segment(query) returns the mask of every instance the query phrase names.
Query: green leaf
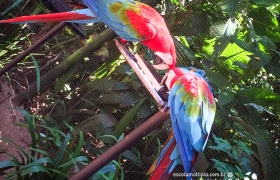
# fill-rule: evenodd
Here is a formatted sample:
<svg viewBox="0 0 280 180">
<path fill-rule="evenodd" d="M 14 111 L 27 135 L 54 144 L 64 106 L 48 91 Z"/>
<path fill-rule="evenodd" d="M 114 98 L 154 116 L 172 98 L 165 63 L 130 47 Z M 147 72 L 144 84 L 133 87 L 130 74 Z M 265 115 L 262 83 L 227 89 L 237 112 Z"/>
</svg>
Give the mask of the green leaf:
<svg viewBox="0 0 280 180">
<path fill-rule="evenodd" d="M 24 117 L 25 117 L 28 124 L 28 127 L 31 138 L 32 143 L 32 147 L 35 148 L 36 144 L 36 136 L 35 132 L 34 121 L 33 117 L 35 117 L 36 116 L 32 116 L 28 113 L 30 112 L 28 112 L 23 109 L 19 108 L 15 108 L 13 109 L 17 110 L 22 113 Z M 32 153 L 31 153 L 33 157 L 34 155 L 33 151 Z"/>
<path fill-rule="evenodd" d="M 272 58 L 270 54 L 265 54 L 265 53 L 260 51 L 256 51 L 251 59 L 248 64 L 248 65 L 252 71 L 257 70 L 259 69 L 263 66 L 269 63 L 271 59 Z"/>
<path fill-rule="evenodd" d="M 129 75 L 133 72 L 132 71 L 131 67 L 125 64 L 121 64 L 120 66 L 116 68 L 115 72 L 117 73 L 126 74 L 124 75 Z"/>
<path fill-rule="evenodd" d="M 44 172 L 48 174 L 50 174 L 47 168 L 43 166 L 33 166 L 29 168 L 22 171 L 21 174 L 22 176 L 29 175 L 36 172 Z"/>
<path fill-rule="evenodd" d="M 222 88 L 226 87 L 227 86 L 227 82 L 225 78 L 220 73 L 209 71 L 207 71 L 206 74 L 207 77 L 209 82 L 211 82 L 217 86 L 217 87 Z"/>
<path fill-rule="evenodd" d="M 100 113 L 102 114 L 100 114 L 90 117 L 87 119 L 81 122 L 75 126 L 75 129 L 78 129 L 84 132 L 93 131 L 98 135 L 104 134 L 106 129 L 108 129 L 112 128 L 116 125 L 117 121 L 116 121 L 115 117 L 112 116 L 108 114 Z"/>
<path fill-rule="evenodd" d="M 248 67 L 242 62 L 238 61 L 234 61 L 232 65 L 234 65 L 240 68 L 241 69 L 247 69 Z"/>
<path fill-rule="evenodd" d="M 266 108 L 258 105 L 254 103 L 249 103 L 244 105 L 249 106 L 250 106 L 254 108 L 254 109 L 260 113 L 261 113 L 265 112 L 269 114 L 274 115 L 273 113 Z"/>
<path fill-rule="evenodd" d="M 272 40 L 265 36 L 260 36 L 257 38 L 260 43 L 264 46 L 266 50 L 277 50 L 277 46 L 276 45 Z"/>
<path fill-rule="evenodd" d="M 79 162 L 88 162 L 88 158 L 85 156 L 80 156 L 78 157 L 77 157 L 73 159 L 72 159 L 65 163 L 60 165 L 60 166 L 57 167 L 62 167 L 71 166 Z"/>
<path fill-rule="evenodd" d="M 33 148 L 31 147 L 30 149 L 34 151 L 45 155 L 45 156 L 49 156 L 47 151 L 41 149 Z"/>
<path fill-rule="evenodd" d="M 218 104 L 222 106 L 229 103 L 233 101 L 234 97 L 234 93 L 225 91 L 221 91 L 218 95 Z"/>
<path fill-rule="evenodd" d="M 226 163 L 220 161 L 216 159 L 212 159 L 210 160 L 214 161 L 214 167 L 217 168 L 218 171 L 228 174 L 226 173 L 230 172 L 235 172 L 235 169 L 233 165 Z"/>
<path fill-rule="evenodd" d="M 203 47 L 202 48 L 203 52 L 207 54 L 207 55 L 211 55 L 214 51 L 214 46 L 217 38 L 215 37 L 211 39 L 204 39 L 203 43 Z"/>
<path fill-rule="evenodd" d="M 238 45 L 234 43 L 230 43 L 221 54 L 221 57 L 223 57 L 227 60 L 225 60 L 225 64 L 227 65 L 229 69 L 234 70 L 236 70 L 236 67 L 235 62 L 238 61 L 240 63 L 247 64 L 249 61 L 252 54 L 251 52 L 245 51 Z"/>
<path fill-rule="evenodd" d="M 250 3 L 254 4 L 261 7 L 267 7 L 277 4 L 279 4 L 279 0 L 250 0 Z"/>
<path fill-rule="evenodd" d="M 67 135 L 64 140 L 64 141 L 57 154 L 53 161 L 53 164 L 55 168 L 59 166 L 60 162 L 61 163 L 64 156 L 66 152 L 67 146 L 70 140 L 71 136 L 72 135 L 68 134 Z"/>
<path fill-rule="evenodd" d="M 280 171 L 280 169 L 277 165 L 280 159 L 280 158 L 276 156 L 274 152 L 275 148 L 272 142 L 270 135 L 266 129 L 266 127 L 260 123 L 257 122 L 261 120 L 259 120 L 254 117 L 250 117 L 253 115 L 249 114 L 248 113 L 249 119 L 248 117 L 250 125 L 240 119 L 234 119 L 233 117 L 233 120 L 237 120 L 238 123 L 245 127 L 248 127 L 244 133 L 244 131 L 240 132 L 247 137 L 252 139 L 254 144 L 255 144 L 257 149 L 257 153 L 255 156 L 260 162 L 262 166 L 262 168 L 264 175 L 264 179 L 268 179 L 272 178 L 273 179 L 277 179 L 278 175 L 272 172 L 276 172 Z M 241 148 L 247 145 L 241 144 Z M 245 147 L 242 149 L 246 151 Z M 252 154 L 253 151 L 248 152 Z M 261 117 L 258 118 L 261 119 Z M 248 133 L 245 132 L 247 131 Z M 253 150 L 255 149 L 250 149 Z"/>
<path fill-rule="evenodd" d="M 55 136 L 54 133 L 56 133 L 60 135 L 61 135 L 66 138 L 66 134 L 64 134 L 61 130 L 54 128 L 44 125 L 41 124 L 36 126 L 41 127 L 42 127 L 48 130 L 52 133 L 53 136 Z"/>
<path fill-rule="evenodd" d="M 247 89 L 245 89 L 237 91 L 237 94 L 239 94 L 243 96 L 246 96 L 258 102 L 264 101 L 269 102 L 273 101 L 278 102 L 280 101 L 280 95 L 270 90 L 265 88 L 250 87 Z"/>
<path fill-rule="evenodd" d="M 220 36 L 222 37 L 218 37 L 216 40 L 214 47 L 214 52 L 212 54 L 212 58 L 215 59 L 221 55 L 223 53 L 230 43 L 230 39 L 229 38 L 225 36 Z"/>
<path fill-rule="evenodd" d="M 82 131 L 79 131 L 79 139 L 78 146 L 77 144 L 75 151 L 72 153 L 72 157 L 76 157 L 80 155 L 82 149 L 84 144 L 84 136 Z"/>
<path fill-rule="evenodd" d="M 118 142 L 122 140 L 124 138 L 125 134 L 123 132 L 119 137 L 117 141 Z"/>
<path fill-rule="evenodd" d="M 218 3 L 218 5 L 222 10 L 223 11 L 224 11 L 230 14 L 231 17 L 233 17 L 238 13 L 242 13 L 243 10 L 247 9 L 249 4 L 248 5 L 248 0 L 224 0 Z"/>
<path fill-rule="evenodd" d="M 143 167 L 144 164 L 143 164 L 142 160 L 133 153 L 131 151 L 127 150 L 120 155 L 123 156 L 125 158 L 129 159 L 137 165 L 137 166 L 142 167 Z"/>
<path fill-rule="evenodd" d="M 240 25 L 237 19 L 233 18 L 229 18 L 227 21 L 221 20 L 223 21 L 218 21 L 212 24 L 210 28 L 210 35 L 213 36 L 231 36 L 235 35 L 237 30 L 239 29 Z"/>
<path fill-rule="evenodd" d="M 276 62 L 278 61 L 274 59 L 272 59 L 268 64 L 263 67 L 267 70 L 267 72 L 272 74 L 277 77 L 280 77 L 280 70 L 279 72 L 280 66 L 280 62 Z"/>
<path fill-rule="evenodd" d="M 44 163 L 48 163 L 52 164 L 52 159 L 49 157 L 43 157 L 45 158 L 41 158 L 37 160 L 35 160 L 32 162 L 24 166 L 22 166 L 20 167 L 21 171 L 23 171 L 30 168 L 31 167 L 36 166 L 40 166 L 40 165 L 44 166 Z"/>
<path fill-rule="evenodd" d="M 107 138 L 111 138 L 115 140 L 115 142 L 118 142 L 118 140 L 115 136 L 111 135 L 101 135 L 103 136 L 99 136 L 99 138 L 105 138 L 103 137 Z"/>
<path fill-rule="evenodd" d="M 185 55 L 183 56 L 186 56 L 189 61 L 189 62 L 182 64 L 181 65 L 181 61 L 178 62 L 178 66 L 185 66 L 191 62 L 193 63 L 194 62 L 196 58 L 195 59 L 195 54 L 191 49 L 189 46 L 189 45 L 185 36 L 179 36 L 180 41 L 175 40 L 176 48 L 179 51 L 177 52 L 181 52 Z"/>
<path fill-rule="evenodd" d="M 139 110 L 145 101 L 145 98 L 142 99 L 133 107 L 124 115 L 118 123 L 116 127 L 115 126 L 115 131 L 113 133 L 114 136 L 118 138 L 121 134 L 125 132 L 127 128 L 130 125 L 134 118 L 137 114 Z"/>
<path fill-rule="evenodd" d="M 232 147 L 230 143 L 228 141 L 218 137 L 213 134 L 213 138 L 215 142 L 217 145 L 215 146 L 208 146 L 209 148 L 219 150 L 226 152 L 228 152 Z"/>
<path fill-rule="evenodd" d="M 252 8 L 249 12 L 248 16 L 252 18 L 254 20 L 252 21 L 254 28 L 255 32 L 260 36 L 265 36 L 272 40 L 274 42 L 279 42 L 280 40 L 280 30 L 276 16 L 270 11 L 264 7 L 260 7 L 258 8 Z M 265 0 L 264 0 L 266 2 L 270 2 Z M 270 0 L 273 1 L 275 0 Z"/>
<path fill-rule="evenodd" d="M 253 51 L 251 46 L 246 42 L 238 39 L 236 38 L 231 38 L 232 41 L 245 51 L 252 52 Z"/>
<path fill-rule="evenodd" d="M 41 80 L 40 73 L 40 69 L 38 64 L 35 58 L 31 53 L 30 56 L 32 59 L 34 63 L 36 72 L 37 86 L 37 91 L 39 94 L 40 90 L 40 83 L 41 85 L 40 80 Z"/>
<path fill-rule="evenodd" d="M 1 12 L 0 14 L 1 18 L 6 17 L 4 16 L 8 15 L 9 12 L 19 6 L 20 4 L 23 0 L 17 0 L 15 1 L 14 1 L 12 5 L 6 8 L 5 11 Z"/>
<path fill-rule="evenodd" d="M 274 152 L 273 154 L 274 148 L 271 142 L 266 137 L 265 139 L 262 133 L 261 135 L 262 130 L 255 128 L 254 131 L 255 143 L 257 146 L 258 151 L 259 155 L 259 159 L 262 165 L 264 175 L 264 179 L 268 179 L 273 178 L 271 179 L 276 179 L 279 177 L 278 174 L 274 173 L 280 171 L 280 169 L 278 165 L 280 159 L 277 159 L 274 154 Z"/>
<path fill-rule="evenodd" d="M 19 165 L 18 164 L 11 160 L 8 160 L 0 162 L 0 169 L 3 168 L 11 167 L 15 167 Z"/>
</svg>

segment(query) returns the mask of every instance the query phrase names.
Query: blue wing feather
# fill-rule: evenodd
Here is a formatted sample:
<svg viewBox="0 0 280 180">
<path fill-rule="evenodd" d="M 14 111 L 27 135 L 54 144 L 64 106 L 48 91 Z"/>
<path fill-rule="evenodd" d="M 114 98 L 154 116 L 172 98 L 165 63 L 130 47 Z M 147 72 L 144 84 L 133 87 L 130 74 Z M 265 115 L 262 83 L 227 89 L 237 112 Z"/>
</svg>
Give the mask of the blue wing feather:
<svg viewBox="0 0 280 180">
<path fill-rule="evenodd" d="M 130 27 L 124 24 L 119 16 L 111 14 L 109 6 L 114 3 L 118 2 L 123 4 L 123 8 L 130 6 L 134 6 L 137 7 L 136 2 L 131 0 L 126 0 L 124 4 L 124 1 L 116 0 L 83 0 L 83 1 L 87 6 L 90 10 L 91 9 L 96 16 L 108 26 L 112 29 L 121 37 L 127 40 L 127 41 L 136 42 L 140 41 L 139 37 L 138 37 L 129 31 L 131 31 Z"/>
</svg>

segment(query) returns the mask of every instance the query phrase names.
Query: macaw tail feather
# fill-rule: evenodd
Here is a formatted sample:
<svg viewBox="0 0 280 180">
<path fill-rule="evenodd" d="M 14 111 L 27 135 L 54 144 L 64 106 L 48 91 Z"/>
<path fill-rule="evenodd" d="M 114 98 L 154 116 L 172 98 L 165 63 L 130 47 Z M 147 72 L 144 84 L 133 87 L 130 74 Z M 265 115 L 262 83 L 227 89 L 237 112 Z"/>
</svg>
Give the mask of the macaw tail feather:
<svg viewBox="0 0 280 180">
<path fill-rule="evenodd" d="M 99 21 L 95 15 L 88 9 L 83 9 L 79 10 L 66 12 L 47 14 L 43 14 L 30 16 L 25 16 L 17 17 L 10 19 L 4 20 L 0 20 L 0 23 L 27 23 L 46 22 L 59 22 L 64 21 L 64 22 L 83 23 L 90 23 L 99 22 Z"/>
<path fill-rule="evenodd" d="M 153 163 L 149 169 L 146 174 L 149 175 L 153 173 L 155 171 L 157 163 L 158 163 L 158 160 L 163 151 L 164 150 L 162 150 L 160 155 L 159 156 Z M 163 146 L 165 148 L 170 141 L 174 136 L 174 134 L 173 129 L 168 136 Z"/>
<path fill-rule="evenodd" d="M 153 170 L 154 168 L 154 171 L 150 178 L 150 180 L 156 180 L 160 179 L 163 180 L 167 180 L 176 166 L 177 165 L 181 163 L 181 159 L 179 149 L 176 142 L 173 131 L 169 134 L 169 136 L 164 145 L 164 147 L 161 153 L 158 158 L 153 164 L 149 170 L 147 174 L 150 174 Z"/>
</svg>

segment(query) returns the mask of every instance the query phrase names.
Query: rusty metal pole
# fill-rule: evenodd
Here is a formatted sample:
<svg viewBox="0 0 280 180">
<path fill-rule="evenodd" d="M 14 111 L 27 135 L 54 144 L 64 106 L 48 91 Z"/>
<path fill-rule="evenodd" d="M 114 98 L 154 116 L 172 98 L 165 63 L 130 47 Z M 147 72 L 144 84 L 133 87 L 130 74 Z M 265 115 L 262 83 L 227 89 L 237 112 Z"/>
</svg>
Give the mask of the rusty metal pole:
<svg viewBox="0 0 280 180">
<path fill-rule="evenodd" d="M 70 180 L 82 180 L 87 179 L 97 172 L 98 171 L 103 167 L 116 158 L 122 153 L 129 148 L 135 143 L 137 142 L 143 137 L 147 135 L 156 128 L 158 127 L 165 121 L 169 118 L 169 113 L 165 112 L 159 112 L 157 113 L 137 128 L 133 131 L 124 137 L 124 138 L 98 157 L 98 158 L 93 161 L 88 165 L 82 169 L 77 173 L 70 178 Z"/>
<path fill-rule="evenodd" d="M 27 49 L 17 56 L 10 62 L 1 69 L 0 70 L 0 76 L 1 76 L 11 69 L 14 66 L 21 61 L 33 51 L 43 44 L 50 38 L 55 35 L 55 34 L 66 26 L 66 23 L 62 22 L 60 23 L 50 31 L 46 34 L 40 39 Z"/>
</svg>

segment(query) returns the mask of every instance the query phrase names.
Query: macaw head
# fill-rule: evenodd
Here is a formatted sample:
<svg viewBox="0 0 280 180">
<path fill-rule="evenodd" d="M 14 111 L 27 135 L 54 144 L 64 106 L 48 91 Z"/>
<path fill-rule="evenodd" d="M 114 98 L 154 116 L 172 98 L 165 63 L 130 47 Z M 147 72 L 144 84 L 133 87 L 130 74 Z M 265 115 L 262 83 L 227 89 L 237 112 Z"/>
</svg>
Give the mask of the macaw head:
<svg viewBox="0 0 280 180">
<path fill-rule="evenodd" d="M 165 53 L 156 51 L 155 54 L 156 55 L 162 59 L 163 63 L 156 65 L 154 67 L 159 70 L 165 70 L 170 68 L 171 70 L 174 66 L 175 68 L 176 62 L 176 58 L 174 61 L 174 57 L 169 53 Z"/>
</svg>

